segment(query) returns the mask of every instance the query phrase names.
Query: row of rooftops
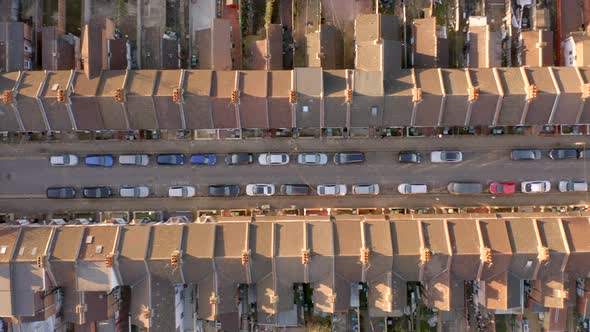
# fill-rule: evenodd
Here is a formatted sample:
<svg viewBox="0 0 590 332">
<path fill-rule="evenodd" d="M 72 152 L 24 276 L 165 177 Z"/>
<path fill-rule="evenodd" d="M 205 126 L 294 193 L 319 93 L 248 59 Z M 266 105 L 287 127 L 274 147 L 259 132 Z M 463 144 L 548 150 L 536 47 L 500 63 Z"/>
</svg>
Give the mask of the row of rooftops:
<svg viewBox="0 0 590 332">
<path fill-rule="evenodd" d="M 36 226 L 0 228 L 0 316 L 35 316 L 35 294 L 59 286 L 64 289 L 64 309 L 66 320 L 80 324 L 87 320 L 76 307 L 83 293 L 108 292 L 117 285 L 132 285 L 132 323 L 154 327 L 173 319 L 174 310 L 161 305 L 160 301 L 173 301 L 173 284 L 196 284 L 199 290 L 199 318 L 213 320 L 224 314 L 237 311 L 233 299 L 237 284 L 255 285 L 259 317 L 268 316 L 275 323 L 279 313 L 293 309 L 292 283 L 310 283 L 314 290 L 314 309 L 325 314 L 349 309 L 351 284 L 367 282 L 369 286 L 369 305 L 372 316 L 389 316 L 402 311 L 407 301 L 405 287 L 406 281 L 421 281 L 426 287 L 429 306 L 446 311 L 462 307 L 463 287 L 455 287 L 465 280 L 481 280 L 486 291 L 485 304 L 491 309 L 508 309 L 518 305 L 513 292 L 523 279 L 539 280 L 542 306 L 562 308 L 574 297 L 570 281 L 587 275 L 590 270 L 590 213 L 580 212 L 568 214 L 455 215 L 449 220 L 436 215 L 392 216 L 389 220 L 382 216 L 293 217 L 222 218 L 214 222 L 200 223 L 123 226 L 102 225 L 86 226 Z"/>
<path fill-rule="evenodd" d="M 319 68 L 297 68 L 293 70 L 269 71 L 153 70 L 105 71 L 92 80 L 78 71 L 26 71 L 0 74 L 1 111 L 0 130 L 12 131 L 107 130 L 147 129 L 328 128 L 432 126 L 498 126 L 590 123 L 590 103 L 585 102 L 590 92 L 590 67 L 513 67 L 512 68 L 432 69 L 406 69 L 386 77 L 382 71 L 340 70 L 323 70 Z"/>
</svg>

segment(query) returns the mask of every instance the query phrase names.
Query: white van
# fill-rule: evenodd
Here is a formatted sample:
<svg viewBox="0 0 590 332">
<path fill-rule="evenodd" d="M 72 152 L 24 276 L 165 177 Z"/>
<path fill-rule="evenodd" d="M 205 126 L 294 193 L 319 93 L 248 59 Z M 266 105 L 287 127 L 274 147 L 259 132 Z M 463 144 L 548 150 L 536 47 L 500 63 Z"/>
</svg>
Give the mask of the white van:
<svg viewBox="0 0 590 332">
<path fill-rule="evenodd" d="M 428 192 L 428 189 L 426 184 L 413 184 L 403 183 L 398 186 L 398 191 L 402 194 L 423 194 Z"/>
</svg>

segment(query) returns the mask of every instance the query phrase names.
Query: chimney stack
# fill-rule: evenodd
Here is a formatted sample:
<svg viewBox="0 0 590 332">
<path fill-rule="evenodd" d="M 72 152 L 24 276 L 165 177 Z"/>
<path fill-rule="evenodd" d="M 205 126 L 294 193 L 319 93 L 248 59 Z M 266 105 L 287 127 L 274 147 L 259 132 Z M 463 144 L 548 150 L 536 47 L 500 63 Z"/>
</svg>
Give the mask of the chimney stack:
<svg viewBox="0 0 590 332">
<path fill-rule="evenodd" d="M 66 19 L 66 0 L 58 0 L 58 29 L 63 33 L 65 33 Z"/>
</svg>

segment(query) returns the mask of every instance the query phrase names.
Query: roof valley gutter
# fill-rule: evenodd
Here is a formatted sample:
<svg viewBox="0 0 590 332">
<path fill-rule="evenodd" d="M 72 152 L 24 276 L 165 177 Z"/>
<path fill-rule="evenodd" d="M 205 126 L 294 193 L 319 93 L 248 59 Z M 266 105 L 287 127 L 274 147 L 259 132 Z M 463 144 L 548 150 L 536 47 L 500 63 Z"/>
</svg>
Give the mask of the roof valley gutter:
<svg viewBox="0 0 590 332">
<path fill-rule="evenodd" d="M 577 67 L 573 67 L 575 71 L 579 81 L 581 89 L 581 98 L 578 111 L 575 122 L 578 123 L 581 118 L 584 108 L 588 96 L 586 96 L 587 92 L 585 86 L 586 88 L 586 85 L 583 77 L 581 73 L 580 68 L 576 66 Z"/>
<path fill-rule="evenodd" d="M 131 130 L 129 116 L 125 102 L 126 98 L 123 98 L 121 102 L 120 103 L 121 109 L 123 113 L 125 119 L 125 123 L 127 130 Z M 128 82 L 130 70 L 125 70 L 125 73 L 121 89 L 123 90 L 123 94 L 126 94 L 126 87 Z"/>
<path fill-rule="evenodd" d="M 493 68 L 492 70 L 498 92 L 498 100 L 496 104 L 496 107 L 493 120 L 492 123 L 493 126 L 497 126 L 502 106 L 503 105 L 504 91 L 502 86 L 501 83 L 499 75 L 498 68 Z"/>
<path fill-rule="evenodd" d="M 41 99 L 41 95 L 45 89 L 47 82 L 49 74 L 47 70 L 44 71 L 45 74 L 38 89 L 36 94 L 36 98 L 35 98 L 38 104 L 41 115 L 47 131 L 51 131 L 51 128 L 44 107 L 43 103 Z"/>
<path fill-rule="evenodd" d="M 537 240 L 537 244 L 538 254 L 540 258 L 541 252 L 541 248 L 545 247 L 541 237 L 541 236 L 537 219 L 533 219 L 532 221 L 536 240 Z M 538 279 L 538 274 L 540 270 L 540 266 L 542 262 L 538 259 L 537 263 L 534 270 L 532 279 L 534 280 Z"/>
<path fill-rule="evenodd" d="M 116 279 L 116 284 L 119 285 L 123 285 L 123 280 L 120 271 L 118 263 L 118 261 L 120 254 L 121 239 L 122 227 L 117 227 L 117 229 L 115 235 L 115 239 L 111 253 L 110 253 L 113 257 L 113 263 L 112 270 L 114 273 L 117 280 Z"/>
<path fill-rule="evenodd" d="M 18 77 L 16 82 L 12 90 L 12 95 L 13 93 L 12 99 L 10 104 L 15 114 L 19 127 L 21 131 L 25 131 L 24 122 L 23 124 L 22 117 L 18 108 L 18 103 L 17 98 L 18 94 L 25 72 L 23 71 L 19 71 Z"/>
<path fill-rule="evenodd" d="M 469 68 L 465 68 L 464 70 L 466 75 L 466 79 L 468 84 L 468 94 L 467 109 L 464 126 L 469 126 L 473 110 L 473 104 L 477 101 L 474 99 L 475 100 L 470 100 L 469 93 L 469 91 L 472 91 L 474 89 L 473 82 L 471 78 L 471 73 Z"/>
<path fill-rule="evenodd" d="M 52 227 L 50 232 L 49 239 L 45 248 L 42 259 L 46 265 L 43 269 L 47 274 L 50 279 L 51 283 L 56 286 L 57 282 L 55 277 L 51 268 L 51 263 L 50 256 L 53 249 L 54 243 L 56 237 L 57 227 Z M 46 278 L 43 278 L 43 282 L 44 290 L 49 290 L 48 287 Z"/>
<path fill-rule="evenodd" d="M 564 227 L 564 223 L 562 218 L 559 218 L 558 221 L 561 239 L 562 239 L 565 250 L 565 253 L 561 268 L 561 272 L 564 273 L 566 270 L 567 265 L 569 261 L 569 258 L 571 254 L 571 251 L 567 236 Z"/>
<path fill-rule="evenodd" d="M 439 77 L 439 82 L 442 96 L 441 101 L 438 118 L 437 122 L 437 126 L 441 126 L 445 109 L 447 96 L 443 78 L 442 74 L 442 70 L 441 68 L 437 68 L 437 73 Z"/>
<path fill-rule="evenodd" d="M 556 91 L 556 95 L 552 108 L 549 118 L 548 123 L 551 124 L 553 123 L 555 115 L 562 93 L 561 89 L 560 89 L 555 76 L 554 69 L 553 67 L 548 67 L 549 73 L 553 84 Z"/>
<path fill-rule="evenodd" d="M 184 88 L 186 77 L 186 71 L 187 70 L 183 69 L 181 71 L 181 75 L 180 75 L 178 87 L 180 91 L 180 95 L 179 97 L 180 99 L 178 103 L 179 112 L 180 114 L 181 126 L 183 130 L 186 130 L 187 126 L 186 125 L 186 118 L 184 110 Z"/>
<path fill-rule="evenodd" d="M 519 69 L 525 86 L 525 94 L 524 99 L 525 97 L 525 102 L 520 120 L 519 125 L 522 125 L 526 123 L 525 121 L 528 114 L 528 112 L 530 108 L 530 106 L 534 100 L 535 99 L 529 98 L 529 90 L 530 90 L 532 86 L 526 72 L 525 67 L 521 66 Z"/>
<path fill-rule="evenodd" d="M 72 131 L 73 130 L 78 130 L 77 125 L 75 117 L 71 107 L 71 102 L 70 95 L 73 90 L 73 82 L 76 76 L 76 71 L 72 69 L 70 72 L 70 74 L 66 88 L 66 93 L 65 97 L 67 101 L 66 103 L 65 101 L 65 107 L 67 111 L 71 124 Z"/>
<path fill-rule="evenodd" d="M 475 222 L 480 250 L 480 252 L 483 252 L 483 250 L 486 246 L 483 235 L 480 220 L 476 219 Z M 477 280 L 481 282 L 483 272 L 485 265 L 485 261 L 480 257 L 478 269 L 477 274 Z"/>
</svg>

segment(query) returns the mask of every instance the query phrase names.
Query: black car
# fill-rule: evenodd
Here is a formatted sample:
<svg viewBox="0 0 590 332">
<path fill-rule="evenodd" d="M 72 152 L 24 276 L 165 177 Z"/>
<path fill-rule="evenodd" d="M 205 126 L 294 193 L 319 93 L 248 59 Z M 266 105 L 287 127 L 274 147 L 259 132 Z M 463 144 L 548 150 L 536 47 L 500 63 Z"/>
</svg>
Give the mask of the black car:
<svg viewBox="0 0 590 332">
<path fill-rule="evenodd" d="M 552 159 L 576 159 L 580 157 L 580 151 L 576 149 L 551 149 L 549 152 L 549 157 Z"/>
<path fill-rule="evenodd" d="M 309 195 L 310 191 L 310 187 L 308 185 L 304 184 L 285 184 L 280 187 L 280 189 L 281 193 L 285 195 Z"/>
<path fill-rule="evenodd" d="M 232 153 L 225 156 L 225 163 L 228 165 L 241 165 L 252 164 L 254 159 L 252 153 Z"/>
<path fill-rule="evenodd" d="M 419 152 L 409 151 L 403 151 L 399 153 L 398 157 L 398 161 L 401 163 L 420 163 L 421 159 L 421 155 Z"/>
<path fill-rule="evenodd" d="M 107 198 L 112 196 L 112 190 L 110 187 L 102 186 L 100 187 L 85 187 L 83 190 L 83 196 L 86 198 Z"/>
<path fill-rule="evenodd" d="M 517 150 L 512 150 L 511 153 L 511 159 L 514 160 L 537 160 L 541 159 L 541 150 L 535 149 L 519 149 Z"/>
<path fill-rule="evenodd" d="M 76 194 L 76 190 L 72 187 L 49 187 L 46 192 L 47 198 L 62 199 L 68 199 L 75 198 Z"/>
<path fill-rule="evenodd" d="M 157 163 L 160 165 L 183 165 L 185 161 L 185 156 L 182 154 L 161 154 L 157 156 Z"/>
<path fill-rule="evenodd" d="M 240 187 L 237 185 L 210 185 L 208 189 L 208 192 L 209 196 L 220 197 L 234 197 L 239 195 L 240 193 Z"/>
<path fill-rule="evenodd" d="M 357 163 L 364 162 L 365 158 L 365 157 L 364 153 L 360 152 L 341 152 L 335 154 L 333 160 L 335 164 L 342 164 Z"/>
</svg>

